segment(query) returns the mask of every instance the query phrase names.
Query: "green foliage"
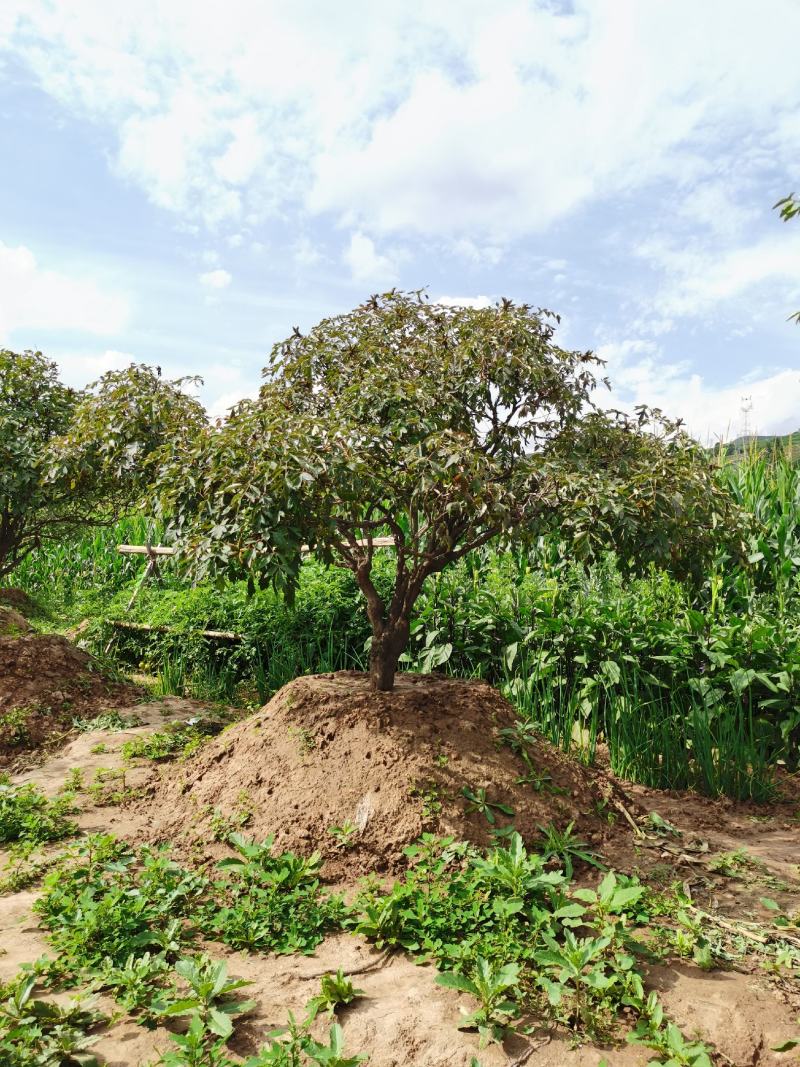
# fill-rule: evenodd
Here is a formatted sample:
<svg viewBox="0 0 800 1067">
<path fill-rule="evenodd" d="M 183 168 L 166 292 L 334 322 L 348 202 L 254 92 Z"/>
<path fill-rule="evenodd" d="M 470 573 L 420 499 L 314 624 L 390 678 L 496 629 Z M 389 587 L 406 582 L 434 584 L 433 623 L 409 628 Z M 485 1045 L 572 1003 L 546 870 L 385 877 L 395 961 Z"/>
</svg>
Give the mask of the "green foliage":
<svg viewBox="0 0 800 1067">
<path fill-rule="evenodd" d="M 635 1029 L 628 1037 L 629 1042 L 643 1045 L 659 1053 L 659 1061 L 652 1061 L 651 1067 L 713 1067 L 711 1052 L 703 1042 L 687 1040 L 675 1024 L 665 1019 L 663 1009 L 655 993 L 650 992 L 641 1017 Z"/>
<path fill-rule="evenodd" d="M 201 927 L 206 936 L 216 938 L 233 947 L 287 954 L 297 952 L 311 954 L 328 931 L 340 926 L 346 914 L 346 909 L 340 897 L 322 894 L 318 875 L 322 862 L 318 852 L 304 859 L 292 853 L 272 854 L 272 838 L 260 843 L 249 841 L 240 834 L 230 834 L 227 842 L 238 852 L 238 856 L 222 860 L 216 866 L 227 877 L 215 883 L 213 902 L 202 912 Z"/>
<path fill-rule="evenodd" d="M 465 808 L 466 813 L 477 812 L 483 815 L 489 824 L 494 826 L 496 822 L 496 812 L 506 816 L 514 816 L 514 810 L 508 805 L 495 801 L 490 801 L 487 797 L 487 792 L 485 788 L 479 788 L 475 791 L 463 786 L 461 793 L 468 803 Z"/>
<path fill-rule="evenodd" d="M 90 838 L 74 851 L 70 862 L 47 875 L 44 882 L 45 891 L 33 907 L 49 930 L 51 944 L 59 953 L 69 974 L 111 965 L 125 967 L 132 950 L 147 951 L 160 948 L 166 938 L 169 946 L 181 943 L 187 935 L 177 920 L 190 914 L 206 887 L 204 879 L 183 869 L 162 852 L 143 848 L 138 858 L 112 839 Z"/>
<path fill-rule="evenodd" d="M 783 221 L 788 221 L 800 215 L 800 199 L 793 193 L 782 198 L 773 205 L 773 209 L 780 209 L 780 216 Z M 800 311 L 794 313 L 789 317 L 789 321 L 794 321 L 800 324 Z"/>
<path fill-rule="evenodd" d="M 59 840 L 72 835 L 76 832 L 76 824 L 67 817 L 75 811 L 72 796 L 67 794 L 49 800 L 35 785 L 12 786 L 0 784 L 0 844 L 21 842 L 27 845 L 36 845 Z"/>
<path fill-rule="evenodd" d="M 200 402 L 183 391 L 185 386 L 197 383 L 198 378 L 183 378 L 170 381 L 161 379 L 160 369 L 132 363 L 127 369 L 109 371 L 82 393 L 65 430 L 53 443 L 48 456 L 48 479 L 68 478 L 74 494 L 99 493 L 133 503 L 138 501 L 149 487 L 157 472 L 207 424 L 205 412 Z"/>
<path fill-rule="evenodd" d="M 414 954 L 433 960 L 445 974 L 441 983 L 471 994 L 479 1001 L 477 1010 L 468 1014 L 464 1025 L 478 1027 L 484 1040 L 499 1037 L 517 1015 L 528 1013 L 555 1019 L 580 1033 L 607 1036 L 613 1032 L 618 1010 L 639 1005 L 644 995 L 632 952 L 642 950 L 627 931 L 628 912 L 644 889 L 606 879 L 592 896 L 567 895 L 568 882 L 563 871 L 548 869 L 542 856 L 526 850 L 518 833 L 512 835 L 506 848 L 499 845 L 483 856 L 469 846 L 427 835 L 407 852 L 414 866 L 388 893 L 368 885 L 361 893 L 351 925 L 379 947 L 397 945 Z"/>
<path fill-rule="evenodd" d="M 345 1054 L 343 1034 L 338 1022 L 331 1025 L 327 1044 L 322 1044 L 311 1037 L 307 1030 L 308 1022 L 299 1025 L 290 1012 L 288 1026 L 283 1030 L 274 1031 L 269 1035 L 270 1043 L 262 1049 L 258 1055 L 247 1060 L 244 1067 L 309 1067 L 313 1065 L 320 1067 L 355 1067 L 359 1064 L 367 1061 L 368 1057 L 360 1054 L 352 1056 Z"/>
<path fill-rule="evenodd" d="M 321 980 L 320 993 L 311 998 L 306 1005 L 307 1014 L 304 1026 L 310 1026 L 321 1011 L 333 1016 L 337 1008 L 351 1004 L 357 998 L 364 995 L 364 991 L 354 987 L 352 981 L 344 975 L 340 968 L 335 974 L 324 975 Z"/>
<path fill-rule="evenodd" d="M 154 1010 L 164 1017 L 182 1017 L 199 1018 L 204 1028 L 224 1040 L 230 1037 L 233 1031 L 232 1017 L 250 1011 L 255 1005 L 255 1001 L 240 1001 L 230 995 L 248 984 L 245 980 L 228 978 L 226 961 L 214 961 L 204 954 L 193 958 L 184 958 L 177 961 L 174 970 L 183 980 L 189 990 L 182 990 L 175 987 L 154 1004 Z"/>
<path fill-rule="evenodd" d="M 437 976 L 437 984 L 471 994 L 480 1004 L 476 1011 L 466 1014 L 458 1029 L 477 1029 L 481 1036 L 481 1048 L 491 1039 L 501 1040 L 505 1033 L 509 1022 L 519 1014 L 519 1007 L 507 994 L 519 983 L 520 965 L 516 963 L 508 963 L 502 966 L 494 966 L 479 956 L 475 961 L 473 978 L 453 972 L 446 972 Z"/>
<path fill-rule="evenodd" d="M 122 752 L 125 759 L 143 758 L 158 762 L 171 760 L 192 755 L 208 740 L 209 730 L 202 724 L 176 723 L 166 725 L 164 730 L 158 731 L 132 739 L 123 743 Z"/>
<path fill-rule="evenodd" d="M 149 368 L 141 366 L 110 372 L 81 394 L 59 383 L 56 365 L 37 352 L 15 353 L 0 349 L 0 578 L 5 577 L 41 543 L 61 541 L 81 528 L 113 519 L 121 510 L 137 502 L 151 478 L 156 457 L 163 463 L 175 442 L 194 433 L 205 420 L 201 405 L 181 392 L 182 382 L 164 382 Z"/>
<path fill-rule="evenodd" d="M 584 841 L 580 840 L 574 832 L 574 822 L 570 822 L 563 830 L 559 830 L 553 823 L 537 826 L 543 839 L 542 843 L 538 845 L 538 850 L 545 861 L 556 860 L 563 868 L 567 878 L 571 880 L 573 872 L 573 864 L 575 860 L 602 868 L 603 866 L 597 855 Z"/>
<path fill-rule="evenodd" d="M 274 348 L 258 399 L 235 406 L 226 422 L 191 438 L 162 472 L 160 508 L 169 517 L 184 562 L 197 577 L 249 578 L 250 586 L 272 584 L 291 592 L 297 584 L 302 544 L 352 572 L 365 599 L 372 634 L 371 673 L 375 688 L 391 689 L 398 660 L 408 644 L 412 610 L 427 578 L 499 536 L 527 542 L 556 524 L 585 559 L 600 542 L 617 544 L 623 558 L 652 559 L 689 571 L 707 557 L 731 515 L 730 499 L 716 486 L 706 457 L 676 425 L 643 410 L 635 420 L 596 412 L 585 418 L 600 361 L 589 352 L 568 352 L 554 344 L 556 316 L 505 300 L 486 310 L 430 305 L 422 293 L 391 292 L 372 298 L 349 314 L 324 320 L 305 335 L 298 331 Z M 375 537 L 389 535 L 394 543 L 394 575 L 385 595 L 372 580 Z M 423 659 L 427 670 L 444 661 L 429 646 Z"/>
<path fill-rule="evenodd" d="M 0 1006 L 0 1055 L 4 1067 L 99 1067 L 99 1060 L 88 1051 L 98 1039 L 87 1032 L 107 1020 L 90 1007 L 78 1006 L 62 1007 L 50 1001 L 31 999 L 36 979 L 31 977 L 19 982 L 11 995 Z"/>
<path fill-rule="evenodd" d="M 87 522 L 91 517 L 91 504 L 87 510 L 85 499 L 73 497 L 68 480 L 45 483 L 44 470 L 47 448 L 53 439 L 67 429 L 77 401 L 77 394 L 59 382 L 56 364 L 44 358 L 40 352 L 15 353 L 0 348 L 0 578 L 6 575 L 41 542 Z"/>
</svg>

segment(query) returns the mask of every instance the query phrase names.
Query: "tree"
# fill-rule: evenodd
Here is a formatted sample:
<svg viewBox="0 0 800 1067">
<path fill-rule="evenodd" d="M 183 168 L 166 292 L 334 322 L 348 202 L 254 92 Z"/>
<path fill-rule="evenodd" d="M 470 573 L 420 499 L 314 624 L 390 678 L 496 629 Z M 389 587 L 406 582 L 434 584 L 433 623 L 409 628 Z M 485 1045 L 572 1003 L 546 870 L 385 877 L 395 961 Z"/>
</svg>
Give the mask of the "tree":
<svg viewBox="0 0 800 1067">
<path fill-rule="evenodd" d="M 177 434 L 205 419 L 201 405 L 181 392 L 179 382 L 164 382 L 149 368 L 135 366 L 111 373 L 82 393 L 60 383 L 56 365 L 38 352 L 15 353 L 4 349 L 0 353 L 0 577 L 5 577 L 33 550 L 46 541 L 62 540 L 84 525 L 111 521 L 141 496 L 153 471 L 157 452 L 162 458 Z"/>
<path fill-rule="evenodd" d="M 4 349 L 0 353 L 0 578 L 4 577 L 41 541 L 68 531 L 80 518 L 81 510 L 67 483 L 45 486 L 42 477 L 42 460 L 49 441 L 66 430 L 78 399 L 77 394 L 59 382 L 56 366 L 37 352 L 14 353 Z"/>
<path fill-rule="evenodd" d="M 783 221 L 789 221 L 794 218 L 800 216 L 800 202 L 794 193 L 780 199 L 774 206 L 773 204 L 773 209 L 780 209 L 780 216 Z M 789 316 L 789 321 L 793 320 L 800 325 L 800 310 Z"/>
<path fill-rule="evenodd" d="M 298 330 L 273 349 L 258 399 L 239 403 L 225 422 L 205 429 L 161 476 L 160 505 L 171 519 L 180 554 L 197 576 L 240 576 L 292 589 L 304 544 L 327 561 L 350 568 L 363 594 L 372 631 L 370 673 L 375 690 L 391 690 L 399 659 L 408 644 L 412 609 L 427 577 L 495 538 L 529 539 L 553 522 L 568 503 L 573 535 L 584 534 L 608 503 L 619 478 L 597 476 L 589 453 L 603 453 L 602 415 L 596 414 L 591 436 L 580 434 L 601 361 L 590 352 L 566 351 L 554 342 L 556 315 L 505 300 L 487 310 L 431 305 L 422 293 L 393 292 L 372 298 L 348 314 L 326 319 L 305 335 Z M 377 537 L 393 538 L 395 570 L 391 595 L 382 599 L 371 576 Z M 607 432 L 644 433 L 636 424 L 624 428 L 611 419 Z M 639 457 L 653 458 L 641 447 Z"/>
</svg>

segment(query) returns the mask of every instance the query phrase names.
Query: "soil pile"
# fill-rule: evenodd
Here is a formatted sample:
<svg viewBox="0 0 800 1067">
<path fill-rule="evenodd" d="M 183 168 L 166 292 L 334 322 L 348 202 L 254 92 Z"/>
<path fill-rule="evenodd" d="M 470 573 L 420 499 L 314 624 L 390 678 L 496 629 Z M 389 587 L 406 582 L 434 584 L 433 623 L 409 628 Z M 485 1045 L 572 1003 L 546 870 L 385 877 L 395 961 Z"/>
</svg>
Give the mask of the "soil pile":
<svg viewBox="0 0 800 1067">
<path fill-rule="evenodd" d="M 17 611 L 11 608 L 5 607 L 0 604 L 0 637 L 10 636 L 13 637 L 30 632 L 31 627 L 26 618 Z"/>
<path fill-rule="evenodd" d="M 64 740 L 75 717 L 91 718 L 110 707 L 130 705 L 141 698 L 141 689 L 108 678 L 93 658 L 61 636 L 30 633 L 27 623 L 22 619 L 25 629 L 16 628 L 17 637 L 2 629 L 2 616 L 15 613 L 3 609 L 0 613 L 0 766 L 9 766 L 33 751 Z"/>
<path fill-rule="evenodd" d="M 262 710 L 206 744 L 177 775 L 174 771 L 158 784 L 147 809 L 148 838 L 195 850 L 210 841 L 209 818 L 246 821 L 246 833 L 260 839 L 275 833 L 277 848 L 306 853 L 317 848 L 326 859 L 325 874 L 346 881 L 372 870 L 395 872 L 404 865 L 403 849 L 426 831 L 487 845 L 494 827 L 512 823 L 525 839 L 538 838 L 538 826 L 552 822 L 562 829 L 572 820 L 583 837 L 597 845 L 610 829 L 598 810 L 619 800 L 621 793 L 603 774 L 588 770 L 539 740 L 527 744 L 528 765 L 502 739 L 502 730 L 513 727 L 516 717 L 510 704 L 487 683 L 408 674 L 400 675 L 393 693 L 372 693 L 366 676 L 352 671 L 299 679 L 286 686 Z M 491 806 L 480 811 L 463 793 L 465 789 Z"/>
<path fill-rule="evenodd" d="M 4 587 L 0 589 L 0 607 L 6 607 L 11 608 L 28 618 L 42 613 L 41 609 L 23 589 L 15 587 Z"/>
</svg>

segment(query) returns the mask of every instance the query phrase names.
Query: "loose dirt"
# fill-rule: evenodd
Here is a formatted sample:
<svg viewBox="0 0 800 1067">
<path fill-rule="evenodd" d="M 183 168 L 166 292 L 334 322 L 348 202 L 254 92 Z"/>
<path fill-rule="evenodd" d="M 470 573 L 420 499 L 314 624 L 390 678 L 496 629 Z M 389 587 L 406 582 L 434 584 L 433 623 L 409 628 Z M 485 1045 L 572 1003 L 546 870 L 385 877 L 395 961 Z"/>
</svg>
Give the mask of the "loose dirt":
<svg viewBox="0 0 800 1067">
<path fill-rule="evenodd" d="M 0 767 L 18 766 L 27 759 L 62 744 L 71 734 L 71 725 L 74 718 L 91 718 L 110 708 L 133 704 L 141 695 L 141 689 L 111 678 L 89 654 L 61 636 L 31 633 L 24 618 L 17 616 L 25 626 L 16 633 L 0 637 Z M 2 615 L 15 614 L 4 609 L 0 615 L 0 636 L 2 632 Z"/>
<path fill-rule="evenodd" d="M 267 706 L 206 745 L 182 772 L 162 781 L 149 804 L 149 837 L 191 847 L 210 839 L 207 820 L 215 807 L 228 815 L 245 808 L 252 814 L 246 830 L 260 839 L 274 833 L 277 847 L 302 852 L 321 851 L 329 878 L 350 881 L 370 871 L 393 873 L 405 866 L 404 849 L 426 831 L 488 845 L 493 827 L 512 822 L 525 839 L 536 840 L 539 826 L 553 822 L 563 829 L 573 821 L 584 840 L 599 848 L 612 829 L 603 813 L 623 795 L 606 775 L 586 769 L 537 739 L 526 745 L 535 780 L 524 781 L 531 771 L 503 740 L 502 731 L 514 726 L 515 712 L 505 699 L 487 683 L 408 674 L 401 675 L 391 694 L 373 694 L 365 676 L 354 671 L 296 679 L 277 694 Z M 483 812 L 472 810 L 464 788 L 512 810 L 512 816 L 495 807 Z M 332 829 L 352 826 L 345 848 Z"/>
</svg>

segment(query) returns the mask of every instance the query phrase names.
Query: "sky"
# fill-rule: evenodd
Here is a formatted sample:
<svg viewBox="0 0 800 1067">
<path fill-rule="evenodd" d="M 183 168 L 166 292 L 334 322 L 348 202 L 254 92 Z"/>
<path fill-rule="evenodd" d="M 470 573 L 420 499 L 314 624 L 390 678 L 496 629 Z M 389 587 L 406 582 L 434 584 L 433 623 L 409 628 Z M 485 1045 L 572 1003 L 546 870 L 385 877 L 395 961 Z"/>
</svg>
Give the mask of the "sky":
<svg viewBox="0 0 800 1067">
<path fill-rule="evenodd" d="M 707 443 L 747 432 L 786 432 L 800 429 L 800 327 L 786 320 L 800 305 L 800 219 L 783 224 L 771 205 L 800 186 L 800 0 L 439 0 L 432 2 L 227 0 L 223 6 L 195 0 L 1 0 L 0 16 L 0 347 L 41 350 L 59 363 L 65 380 L 78 386 L 133 360 L 161 365 L 166 375 L 201 374 L 204 401 L 214 416 L 255 390 L 272 344 L 387 287 L 427 288 L 432 300 L 490 302 L 504 296 L 561 314 L 560 345 L 594 350 L 606 360 L 615 406 L 657 405 Z"/>
</svg>

